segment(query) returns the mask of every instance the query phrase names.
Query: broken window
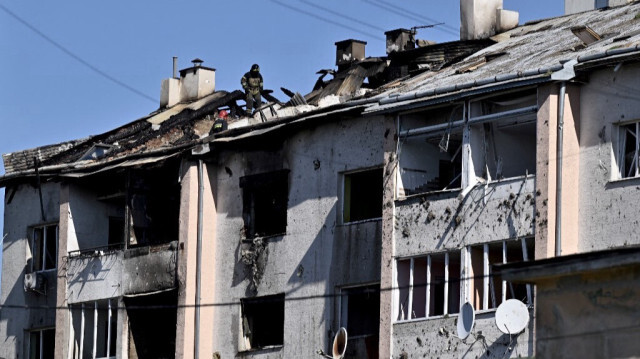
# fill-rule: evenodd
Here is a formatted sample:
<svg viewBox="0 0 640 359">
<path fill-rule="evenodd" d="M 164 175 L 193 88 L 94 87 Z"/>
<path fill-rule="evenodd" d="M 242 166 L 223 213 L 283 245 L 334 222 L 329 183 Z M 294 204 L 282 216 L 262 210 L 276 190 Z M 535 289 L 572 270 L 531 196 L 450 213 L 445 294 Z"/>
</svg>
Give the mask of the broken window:
<svg viewBox="0 0 640 359">
<path fill-rule="evenodd" d="M 382 218 L 383 184 L 383 171 L 381 167 L 377 169 L 349 173 L 344 175 L 343 215 L 343 223 L 353 222 L 363 220 L 378 218 Z"/>
<path fill-rule="evenodd" d="M 100 300 L 102 301 L 88 302 L 70 306 L 72 321 L 73 341 L 70 350 L 71 358 L 75 359 L 96 358 L 116 358 L 117 324 L 117 300 Z"/>
<path fill-rule="evenodd" d="M 476 177 L 484 181 L 501 180 L 499 179 L 535 174 L 536 170 L 536 136 L 537 96 L 529 91 L 495 97 L 472 103 L 469 121 L 469 138 L 472 160 L 471 167 Z"/>
<path fill-rule="evenodd" d="M 432 317 L 458 313 L 460 305 L 460 252 L 434 253 L 426 256 L 400 260 L 397 261 L 398 310 L 397 321 Z"/>
<path fill-rule="evenodd" d="M 618 126 L 618 150 L 617 157 L 619 178 L 631 178 L 640 176 L 640 167 L 638 163 L 640 150 L 640 121 L 628 124 Z"/>
<path fill-rule="evenodd" d="M 49 329 L 45 329 L 33 330 L 29 332 L 29 359 L 54 359 L 55 337 L 55 331 L 54 327 Z"/>
<path fill-rule="evenodd" d="M 288 198 L 288 169 L 279 171 L 240 177 L 240 186 L 243 191 L 243 214 L 245 234 L 247 238 L 252 238 L 258 236 L 268 236 L 282 234 L 286 233 Z"/>
<path fill-rule="evenodd" d="M 378 336 L 380 308 L 380 289 L 379 285 L 371 285 L 367 286 L 363 286 L 347 288 L 343 288 L 341 292 L 341 307 L 340 326 L 345 327 L 350 338 L 362 336 Z"/>
<path fill-rule="evenodd" d="M 461 187 L 463 133 L 462 128 L 462 106 L 456 106 L 432 110 L 428 112 L 404 116 L 402 121 L 398 153 L 399 161 L 399 196 L 405 196 L 421 193 L 451 189 L 456 189 Z"/>
<path fill-rule="evenodd" d="M 278 295 L 265 296 L 253 298 L 246 298 L 241 300 L 242 320 L 242 328 L 243 346 L 242 350 L 258 349 L 273 346 L 279 346 L 284 344 L 284 314 L 285 307 L 284 294 L 276 294 Z"/>
<path fill-rule="evenodd" d="M 477 310 L 495 309 L 503 302 L 508 299 L 518 299 L 530 305 L 533 305 L 532 290 L 529 285 L 516 284 L 508 282 L 502 280 L 500 275 L 493 272 L 493 265 L 507 263 L 526 261 L 534 251 L 534 239 L 523 239 L 487 243 L 468 247 L 469 260 L 466 264 L 466 271 L 470 279 L 467 286 L 469 293 L 468 299 Z"/>
<path fill-rule="evenodd" d="M 57 224 L 32 227 L 31 250 L 32 259 L 31 266 L 31 271 L 33 272 L 54 269 L 56 268 L 57 260 L 58 227 Z"/>
<path fill-rule="evenodd" d="M 175 359 L 176 345 L 176 332 L 178 297 L 177 289 L 153 294 L 125 296 L 123 300 L 127 315 L 128 333 L 124 333 L 123 337 L 128 335 L 128 357 L 140 359 Z"/>
</svg>

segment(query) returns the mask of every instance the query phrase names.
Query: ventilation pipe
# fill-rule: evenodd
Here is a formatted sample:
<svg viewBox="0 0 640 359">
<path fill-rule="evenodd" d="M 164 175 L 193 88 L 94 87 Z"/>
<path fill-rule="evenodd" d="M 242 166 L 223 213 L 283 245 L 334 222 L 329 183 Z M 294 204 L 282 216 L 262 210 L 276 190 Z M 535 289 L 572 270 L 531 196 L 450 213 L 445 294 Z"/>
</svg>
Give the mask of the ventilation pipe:
<svg viewBox="0 0 640 359">
<path fill-rule="evenodd" d="M 160 101 L 160 108 L 164 108 L 171 107 L 181 102 L 191 102 L 202 98 L 215 92 L 215 69 L 202 66 L 203 61 L 199 59 L 192 60 L 193 66 L 179 71 L 179 78 L 177 68 L 177 57 L 173 57 L 173 77 L 162 81 Z"/>
<path fill-rule="evenodd" d="M 519 16 L 518 12 L 503 10 L 503 0 L 460 0 L 460 14 L 461 18 L 460 37 L 461 40 L 475 40 L 488 38 L 498 33 L 510 30 L 518 26 Z"/>
</svg>

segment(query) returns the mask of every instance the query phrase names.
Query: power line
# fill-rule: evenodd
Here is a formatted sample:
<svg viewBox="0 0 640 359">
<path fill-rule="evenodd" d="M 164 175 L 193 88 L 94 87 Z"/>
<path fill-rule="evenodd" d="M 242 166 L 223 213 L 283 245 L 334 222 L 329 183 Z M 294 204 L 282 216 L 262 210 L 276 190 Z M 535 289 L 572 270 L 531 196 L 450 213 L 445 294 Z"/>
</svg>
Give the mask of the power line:
<svg viewBox="0 0 640 359">
<path fill-rule="evenodd" d="M 373 25 L 352 17 L 348 16 L 345 15 L 338 12 L 321 6 L 313 3 L 307 0 L 299 0 L 302 2 L 308 5 L 329 13 L 336 16 L 355 22 L 373 29 L 381 32 L 385 32 L 386 30 L 380 27 Z"/>
<path fill-rule="evenodd" d="M 368 0 L 370 1 L 374 1 L 378 3 L 384 4 L 391 7 L 399 9 L 408 13 L 413 13 L 413 10 L 403 8 L 397 5 L 384 0 Z M 459 34 L 459 29 L 456 28 L 445 23 L 444 24 L 443 22 L 442 27 L 450 30 L 457 35 Z M 415 15 L 423 19 L 428 22 L 437 23 L 441 22 L 440 21 L 440 20 L 435 19 L 422 15 Z"/>
<path fill-rule="evenodd" d="M 358 33 L 366 36 L 373 39 L 380 40 L 382 36 L 375 35 L 338 22 L 330 19 L 325 18 L 316 14 L 293 6 L 289 5 L 277 0 L 268 0 L 270 1 L 291 10 L 308 16 L 327 23 L 347 29 Z"/>
<path fill-rule="evenodd" d="M 425 19 L 415 16 L 407 11 L 399 11 L 395 5 L 393 6 L 388 5 L 385 3 L 378 3 L 371 0 L 362 0 L 364 2 L 400 16 L 422 23 Z M 446 27 L 436 27 L 434 28 L 440 31 L 445 32 L 451 35 L 458 36 L 459 33 L 450 29 Z M 433 22 L 438 22 L 437 20 Z"/>
<path fill-rule="evenodd" d="M 398 290 L 405 290 L 411 288 L 423 288 L 446 284 L 453 284 L 487 278 L 491 278 L 498 275 L 492 272 L 492 273 L 474 276 L 435 280 L 430 281 L 429 284 L 425 283 L 382 288 L 371 289 L 371 286 L 364 286 L 361 288 L 351 288 L 349 293 L 344 292 L 290 297 L 285 297 L 284 301 L 293 302 L 310 300 L 339 298 L 351 295 L 355 293 L 380 293 Z M 214 307 L 237 306 L 241 305 L 240 301 L 235 301 L 231 302 L 226 302 L 191 304 L 159 305 L 141 305 L 135 306 L 131 305 L 122 307 L 112 306 L 112 309 L 142 310 L 165 309 L 180 309 L 202 307 Z M 76 303 L 69 306 L 29 305 L 30 304 L 20 305 L 4 304 L 0 305 L 0 309 L 42 310 L 67 310 L 72 311 L 81 309 L 73 306 L 80 303 Z M 273 302 L 278 300 L 270 298 L 252 297 L 251 300 L 258 302 Z M 106 300 L 115 298 L 102 298 Z"/>
<path fill-rule="evenodd" d="M 110 81 L 142 97 L 155 103 L 156 99 L 148 95 L 117 79 L 101 70 L 57 42 L 10 10 L 2 4 L 0 4 L 0 9 L 34 32 L 42 38 L 66 54 L 91 70 Z"/>
</svg>

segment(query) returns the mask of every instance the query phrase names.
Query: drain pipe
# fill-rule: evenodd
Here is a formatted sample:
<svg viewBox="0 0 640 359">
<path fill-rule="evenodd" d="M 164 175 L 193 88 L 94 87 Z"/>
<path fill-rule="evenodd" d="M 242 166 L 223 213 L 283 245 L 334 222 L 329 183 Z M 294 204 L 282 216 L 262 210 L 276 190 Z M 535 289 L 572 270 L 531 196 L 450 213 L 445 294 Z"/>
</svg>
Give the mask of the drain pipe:
<svg viewBox="0 0 640 359">
<path fill-rule="evenodd" d="M 563 158 L 563 138 L 564 116 L 566 85 L 566 81 L 561 81 L 558 100 L 557 133 L 557 150 L 556 173 L 556 216 L 555 239 L 555 252 L 556 256 L 561 256 L 562 248 L 561 224 L 562 216 L 562 192 Z"/>
<path fill-rule="evenodd" d="M 556 165 L 556 211 L 555 242 L 555 256 L 561 256 L 562 250 L 562 228 L 561 224 L 562 214 L 562 188 L 563 166 L 563 138 L 564 116 L 566 88 L 567 81 L 572 80 L 575 76 L 575 67 L 579 60 L 573 60 L 565 62 L 562 69 L 552 74 L 550 79 L 560 81 L 560 87 L 558 97 L 557 130 L 557 139 L 556 152 L 557 156 Z"/>
<path fill-rule="evenodd" d="M 200 324 L 201 287 L 201 272 L 202 250 L 203 217 L 203 197 L 204 193 L 203 172 L 203 162 L 200 158 L 198 161 L 197 173 L 198 171 L 198 207 L 197 230 L 197 247 L 196 270 L 196 287 L 195 310 L 195 327 L 194 350 L 194 358 L 199 359 Z"/>
</svg>

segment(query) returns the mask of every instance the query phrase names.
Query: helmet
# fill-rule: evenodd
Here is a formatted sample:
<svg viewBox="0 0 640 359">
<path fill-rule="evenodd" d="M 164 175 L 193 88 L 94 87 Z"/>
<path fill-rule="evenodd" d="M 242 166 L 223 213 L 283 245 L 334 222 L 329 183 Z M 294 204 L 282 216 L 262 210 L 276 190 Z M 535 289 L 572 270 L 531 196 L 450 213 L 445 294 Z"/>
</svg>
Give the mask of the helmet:
<svg viewBox="0 0 640 359">
<path fill-rule="evenodd" d="M 219 118 L 223 118 L 223 119 L 227 117 L 228 115 L 227 111 L 225 110 L 221 110 L 220 112 L 219 110 L 218 116 Z"/>
<path fill-rule="evenodd" d="M 260 70 L 259 65 L 257 64 L 253 64 L 251 68 L 251 71 L 259 72 Z"/>
</svg>

